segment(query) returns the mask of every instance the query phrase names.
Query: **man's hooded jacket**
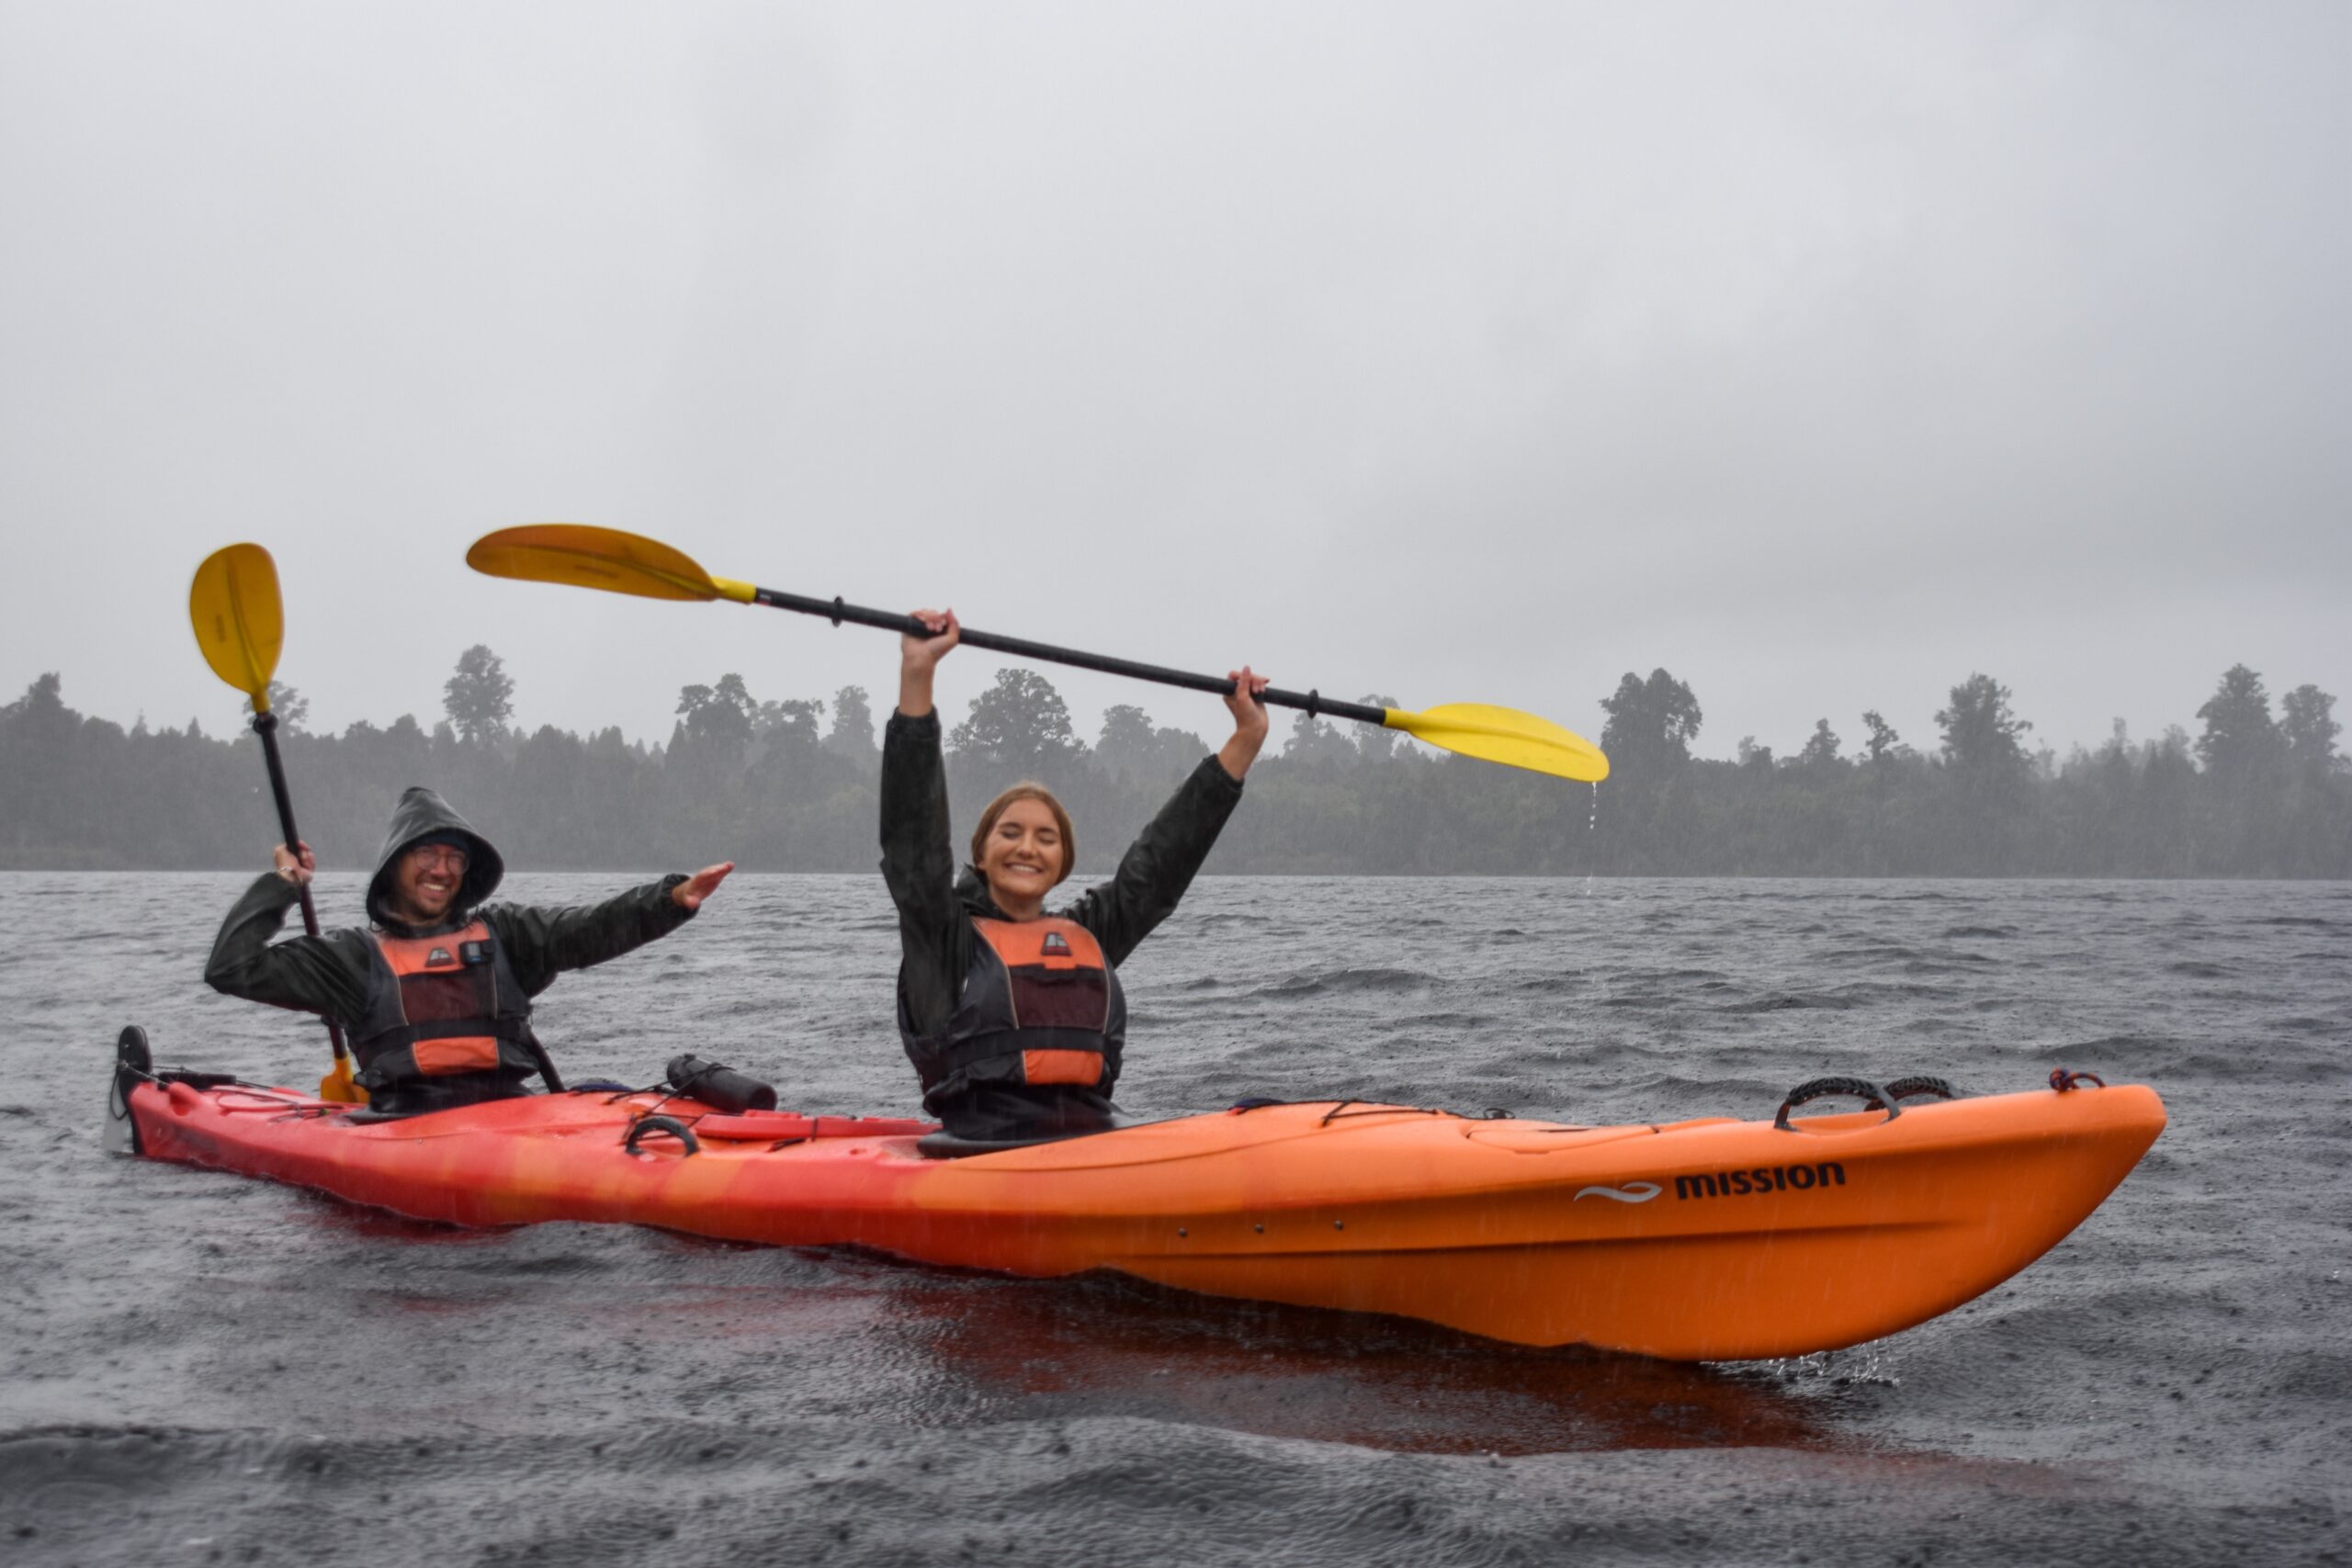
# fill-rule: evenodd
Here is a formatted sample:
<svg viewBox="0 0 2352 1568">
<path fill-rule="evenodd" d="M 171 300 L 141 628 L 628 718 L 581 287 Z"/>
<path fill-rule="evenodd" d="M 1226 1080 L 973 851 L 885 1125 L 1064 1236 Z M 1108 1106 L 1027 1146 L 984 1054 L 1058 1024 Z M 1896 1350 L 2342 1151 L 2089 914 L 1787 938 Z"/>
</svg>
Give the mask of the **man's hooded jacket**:
<svg viewBox="0 0 2352 1568">
<path fill-rule="evenodd" d="M 563 971 L 601 964 L 672 931 L 693 916 L 670 896 L 684 875 L 673 874 L 593 907 L 552 909 L 487 902 L 504 875 L 499 852 L 430 789 L 413 785 L 400 798 L 364 900 L 374 932 L 399 942 L 458 933 L 477 920 L 486 925 L 524 998 L 536 997 Z M 216 990 L 246 999 L 326 1016 L 355 1035 L 368 1028 L 378 986 L 379 943 L 368 929 L 343 928 L 272 942 L 300 895 L 296 886 L 272 872 L 262 874 L 232 908 L 216 940 L 204 976 Z M 388 899 L 397 864 L 407 850 L 428 839 L 454 842 L 466 849 L 469 863 L 447 919 L 427 927 L 411 926 L 391 915 Z M 408 1094 L 413 1103 L 388 1108 L 376 1094 L 378 1109 L 419 1109 L 519 1093 L 526 1072 L 503 1069 L 438 1085 L 439 1094 Z"/>
</svg>

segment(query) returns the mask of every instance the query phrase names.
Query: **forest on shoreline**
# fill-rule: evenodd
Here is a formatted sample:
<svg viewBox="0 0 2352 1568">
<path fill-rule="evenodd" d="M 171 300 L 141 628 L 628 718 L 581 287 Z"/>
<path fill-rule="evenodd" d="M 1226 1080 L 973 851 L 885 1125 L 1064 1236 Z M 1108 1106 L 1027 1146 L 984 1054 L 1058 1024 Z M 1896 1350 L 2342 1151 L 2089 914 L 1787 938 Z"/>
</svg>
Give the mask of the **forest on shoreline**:
<svg viewBox="0 0 2352 1568">
<path fill-rule="evenodd" d="M 2033 746 L 2007 686 L 1981 672 L 1952 687 L 1934 742 L 1916 748 L 1869 712 L 1850 750 L 1826 716 L 1799 753 L 1784 757 L 1744 740 L 1735 760 L 1692 756 L 1703 716 L 1696 694 L 1665 670 L 1626 675 L 1603 705 L 1612 778 L 1597 788 L 1427 751 L 1385 730 L 1283 716 L 1208 870 L 1227 873 L 1366 874 L 1653 874 L 2344 878 L 2352 875 L 2352 764 L 2337 750 L 2333 696 L 2307 683 L 2273 701 L 2259 674 L 2240 664 L 2226 671 L 2187 728 L 2056 753 Z M 866 872 L 876 866 L 876 724 L 866 693 L 848 686 L 829 699 L 758 700 L 738 674 L 684 689 L 667 744 L 513 726 L 513 683 L 494 652 L 479 645 L 462 655 L 430 729 L 410 716 L 332 735 L 309 732 L 300 694 L 278 687 L 274 702 L 301 829 L 329 868 L 372 864 L 394 798 L 410 783 L 435 786 L 522 870 L 674 870 L 732 858 L 747 870 Z M 116 724 L 67 707 L 60 675 L 46 673 L 0 711 L 0 869 L 262 869 L 277 834 L 254 737 Z M 947 735 L 950 787 L 959 825 L 1006 783 L 1038 777 L 1063 795 L 1079 827 L 1081 876 L 1106 874 L 1127 841 L 1210 746 L 1201 736 L 1155 725 L 1140 707 L 1112 707 L 1091 743 L 1076 735 L 1066 703 L 1042 674 L 1006 669 Z"/>
</svg>

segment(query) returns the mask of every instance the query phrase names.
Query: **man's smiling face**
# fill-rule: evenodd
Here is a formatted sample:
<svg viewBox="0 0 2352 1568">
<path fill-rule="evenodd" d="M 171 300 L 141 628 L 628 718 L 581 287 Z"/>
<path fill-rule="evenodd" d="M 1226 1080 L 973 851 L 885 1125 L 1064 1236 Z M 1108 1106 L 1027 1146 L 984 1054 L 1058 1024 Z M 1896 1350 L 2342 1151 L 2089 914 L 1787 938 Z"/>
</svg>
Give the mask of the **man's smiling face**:
<svg viewBox="0 0 2352 1568">
<path fill-rule="evenodd" d="M 407 924 L 422 926 L 434 924 L 447 918 L 460 890 L 469 863 L 467 852 L 443 843 L 413 846 L 403 852 L 395 872 L 391 890 L 395 914 Z"/>
</svg>

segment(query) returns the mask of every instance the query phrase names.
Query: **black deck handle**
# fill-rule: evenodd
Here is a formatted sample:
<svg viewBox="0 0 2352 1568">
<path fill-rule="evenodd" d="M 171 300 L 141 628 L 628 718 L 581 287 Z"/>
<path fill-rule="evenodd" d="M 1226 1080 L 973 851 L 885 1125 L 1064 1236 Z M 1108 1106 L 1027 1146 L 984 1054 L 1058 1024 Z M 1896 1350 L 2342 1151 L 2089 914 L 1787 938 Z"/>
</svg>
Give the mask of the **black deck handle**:
<svg viewBox="0 0 2352 1568">
<path fill-rule="evenodd" d="M 1948 1100 L 1960 1098 L 1957 1090 L 1944 1078 L 1930 1075 L 1914 1075 L 1892 1080 L 1885 1085 L 1885 1092 L 1892 1101 L 1927 1095 Z M 1876 1106 L 1865 1106 L 1871 1110 Z"/>
<path fill-rule="evenodd" d="M 1815 1100 L 1838 1096 L 1852 1096 L 1865 1100 L 1865 1109 L 1883 1108 L 1890 1122 L 1901 1114 L 1900 1108 L 1889 1093 L 1868 1080 L 1848 1077 L 1826 1077 L 1807 1081 L 1790 1092 L 1779 1108 L 1774 1122 L 1775 1129 L 1794 1133 L 1790 1118 L 1792 1111 Z"/>
<path fill-rule="evenodd" d="M 624 1141 L 625 1151 L 633 1154 L 639 1153 L 639 1143 L 648 1133 L 658 1133 L 675 1137 L 682 1144 L 685 1157 L 699 1154 L 701 1146 L 697 1138 L 688 1124 L 675 1118 L 662 1115 L 649 1115 L 638 1119 L 632 1124 Z"/>
</svg>

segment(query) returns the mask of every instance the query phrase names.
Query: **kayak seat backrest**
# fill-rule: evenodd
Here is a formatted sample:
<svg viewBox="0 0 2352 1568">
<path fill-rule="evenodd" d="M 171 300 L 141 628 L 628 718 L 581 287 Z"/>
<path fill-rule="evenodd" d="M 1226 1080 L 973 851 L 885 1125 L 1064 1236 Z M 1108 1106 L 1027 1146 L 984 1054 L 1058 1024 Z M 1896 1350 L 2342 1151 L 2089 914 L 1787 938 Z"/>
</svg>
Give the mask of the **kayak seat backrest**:
<svg viewBox="0 0 2352 1568">
<path fill-rule="evenodd" d="M 1047 1132 L 1029 1136 L 997 1139 L 964 1138 L 943 1129 L 922 1137 L 915 1145 L 919 1155 L 927 1159 L 948 1159 L 1021 1149 L 1111 1132 L 1142 1123 L 1136 1119 L 1118 1115 L 1105 1125 L 1075 1130 Z"/>
</svg>

